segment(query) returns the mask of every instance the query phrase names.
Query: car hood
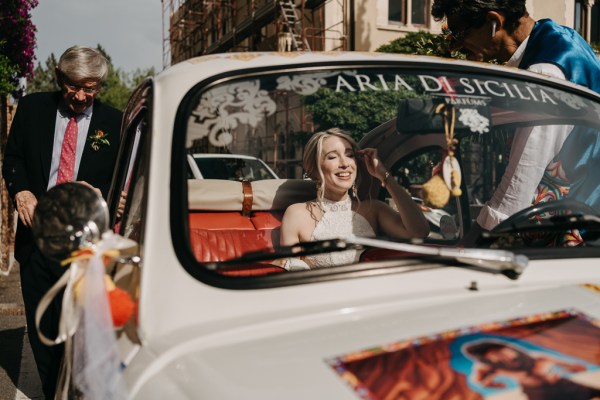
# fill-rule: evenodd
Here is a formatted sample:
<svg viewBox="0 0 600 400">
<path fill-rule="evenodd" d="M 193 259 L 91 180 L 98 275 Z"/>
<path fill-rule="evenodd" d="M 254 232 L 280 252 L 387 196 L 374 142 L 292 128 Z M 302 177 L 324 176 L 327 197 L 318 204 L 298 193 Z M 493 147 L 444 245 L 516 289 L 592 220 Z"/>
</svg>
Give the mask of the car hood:
<svg viewBox="0 0 600 400">
<path fill-rule="evenodd" d="M 531 289 L 516 288 L 500 293 L 467 292 L 462 296 L 431 302 L 395 301 L 352 308 L 306 314 L 280 316 L 269 321 L 252 324 L 245 323 L 209 333 L 193 327 L 144 345 L 125 371 L 133 398 L 206 398 L 231 399 L 248 398 L 294 399 L 319 398 L 354 399 L 379 394 L 378 390 L 387 390 L 385 379 L 406 379 L 406 390 L 425 388 L 432 379 L 439 385 L 450 379 L 460 398 L 465 398 L 467 392 L 491 390 L 473 382 L 468 368 L 474 368 L 474 362 L 459 349 L 467 343 L 484 339 L 517 341 L 520 348 L 525 348 L 537 357 L 546 350 L 554 358 L 561 357 L 581 366 L 573 379 L 600 382 L 600 285 L 586 284 Z"/>
</svg>

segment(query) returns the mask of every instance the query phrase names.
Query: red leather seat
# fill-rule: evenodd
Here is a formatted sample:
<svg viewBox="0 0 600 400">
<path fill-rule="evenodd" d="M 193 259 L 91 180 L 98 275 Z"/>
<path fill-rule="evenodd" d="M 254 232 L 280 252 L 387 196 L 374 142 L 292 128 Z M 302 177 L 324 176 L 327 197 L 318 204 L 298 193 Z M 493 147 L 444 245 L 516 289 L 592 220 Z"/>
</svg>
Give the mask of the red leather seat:
<svg viewBox="0 0 600 400">
<path fill-rule="evenodd" d="M 309 200 L 315 196 L 316 188 L 313 181 L 295 180 L 268 180 L 252 182 L 239 182 L 215 180 L 192 180 L 188 182 L 190 212 L 189 217 L 190 241 L 195 258 L 200 262 L 220 262 L 240 257 L 245 253 L 264 250 L 272 250 L 275 245 L 279 243 L 279 229 L 284 211 L 290 204 Z M 230 276 L 253 276 L 285 271 L 279 266 L 262 263 L 239 266 L 228 266 L 218 272 Z"/>
<path fill-rule="evenodd" d="M 223 230 L 190 229 L 190 236 L 193 252 L 197 260 L 203 262 L 214 262 L 230 260 L 239 257 L 245 253 L 262 250 L 269 250 L 273 248 L 272 237 L 272 232 L 269 230 L 239 230 L 235 229 Z"/>
<path fill-rule="evenodd" d="M 279 211 L 268 212 L 264 211 L 258 211 L 253 213 L 253 214 L 250 218 L 251 223 L 253 224 L 254 228 L 258 230 L 271 229 L 280 228 L 281 222 L 283 216 L 283 212 Z"/>
<path fill-rule="evenodd" d="M 247 217 L 242 216 L 239 212 L 193 212 L 189 214 L 189 229 L 196 229 L 219 230 L 254 230 L 255 228 L 251 220 Z"/>
</svg>

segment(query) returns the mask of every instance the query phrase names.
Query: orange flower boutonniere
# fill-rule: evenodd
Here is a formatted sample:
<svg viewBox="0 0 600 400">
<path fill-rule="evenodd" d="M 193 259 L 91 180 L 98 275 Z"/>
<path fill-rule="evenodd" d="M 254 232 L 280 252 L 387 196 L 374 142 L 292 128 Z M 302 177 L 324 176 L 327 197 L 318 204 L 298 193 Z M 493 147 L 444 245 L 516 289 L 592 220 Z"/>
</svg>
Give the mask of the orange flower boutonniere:
<svg viewBox="0 0 600 400">
<path fill-rule="evenodd" d="M 94 135 L 90 136 L 88 139 L 93 150 L 98 151 L 100 147 L 100 145 L 105 145 L 109 147 L 110 143 L 107 138 L 108 134 L 103 131 L 99 129 L 97 129 Z"/>
</svg>

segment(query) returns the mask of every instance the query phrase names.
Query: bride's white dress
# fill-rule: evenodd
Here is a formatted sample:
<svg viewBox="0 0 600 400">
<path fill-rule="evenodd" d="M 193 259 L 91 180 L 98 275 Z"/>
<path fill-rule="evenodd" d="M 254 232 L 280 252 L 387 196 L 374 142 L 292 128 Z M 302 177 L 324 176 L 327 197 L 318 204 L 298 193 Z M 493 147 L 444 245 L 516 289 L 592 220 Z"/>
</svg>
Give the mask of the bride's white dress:
<svg viewBox="0 0 600 400">
<path fill-rule="evenodd" d="M 374 237 L 375 233 L 368 221 L 361 215 L 352 210 L 352 201 L 350 197 L 346 198 L 348 199 L 337 202 L 326 200 L 320 203 L 321 207 L 325 213 L 317 224 L 309 240 L 313 241 L 338 238 L 344 239 L 352 235 L 367 237 Z M 362 250 L 345 250 L 347 251 L 335 252 L 305 256 L 302 260 L 312 269 L 328 267 L 352 263 L 358 261 Z M 303 269 L 298 265 L 289 267 L 289 269 Z"/>
</svg>

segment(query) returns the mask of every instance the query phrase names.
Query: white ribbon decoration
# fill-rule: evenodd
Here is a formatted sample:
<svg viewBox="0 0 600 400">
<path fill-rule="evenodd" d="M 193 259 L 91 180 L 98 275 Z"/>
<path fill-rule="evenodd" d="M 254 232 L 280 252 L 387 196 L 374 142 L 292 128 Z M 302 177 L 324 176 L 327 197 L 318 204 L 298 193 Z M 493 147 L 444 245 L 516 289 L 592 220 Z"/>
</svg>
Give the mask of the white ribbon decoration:
<svg viewBox="0 0 600 400">
<path fill-rule="evenodd" d="M 62 385 L 61 396 L 62 400 L 67 400 L 72 368 L 72 360 L 70 355 L 72 354 L 72 338 L 78 327 L 82 312 L 81 307 L 74 298 L 74 285 L 84 274 L 85 270 L 85 266 L 81 266 L 79 260 L 72 263 L 68 270 L 62 276 L 42 298 L 36 310 L 35 321 L 37 332 L 41 342 L 48 346 L 52 346 L 65 343 L 65 355 L 63 365 L 64 370 L 61 374 L 61 381 Z M 65 288 L 62 304 L 57 337 L 53 339 L 47 338 L 42 332 L 40 328 L 40 322 L 43 315 L 48 307 L 62 288 Z"/>
<path fill-rule="evenodd" d="M 92 247 L 93 255 L 89 260 L 77 260 L 72 262 L 68 270 L 43 297 L 38 306 L 35 317 L 36 328 L 41 342 L 50 347 L 65 342 L 64 370 L 60 384 L 62 399 L 68 399 L 71 376 L 76 386 L 87 399 L 126 399 L 127 391 L 122 376 L 115 335 L 104 281 L 105 269 L 102 257 L 107 250 L 120 250 L 131 247 L 134 242 L 108 231 L 102 235 L 102 240 Z M 44 313 L 55 297 L 63 288 L 65 289 L 59 323 L 58 336 L 53 339 L 47 338 L 40 330 L 40 322 Z M 74 289 L 77 282 L 83 278 L 82 299 L 76 299 Z"/>
</svg>

